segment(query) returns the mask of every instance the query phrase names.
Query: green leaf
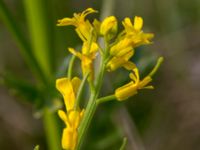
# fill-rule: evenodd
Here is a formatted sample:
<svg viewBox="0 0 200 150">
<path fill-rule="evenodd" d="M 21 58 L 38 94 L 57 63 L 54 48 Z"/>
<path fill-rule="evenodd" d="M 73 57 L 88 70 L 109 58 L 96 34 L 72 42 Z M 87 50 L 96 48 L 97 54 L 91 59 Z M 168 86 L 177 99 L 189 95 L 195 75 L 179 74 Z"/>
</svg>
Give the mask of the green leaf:
<svg viewBox="0 0 200 150">
<path fill-rule="evenodd" d="M 10 12 L 6 5 L 3 1 L 4 0 L 0 0 L 0 18 L 9 30 L 14 38 L 20 49 L 19 49 L 24 59 L 28 65 L 30 69 L 39 80 L 44 82 L 46 81 L 44 77 L 44 75 L 41 69 L 32 52 L 30 44 L 22 33 L 22 32 L 17 22 Z"/>
<path fill-rule="evenodd" d="M 24 6 L 27 20 L 30 34 L 31 44 L 33 51 L 33 53 L 35 57 L 42 69 L 45 75 L 46 79 L 48 79 L 48 81 L 51 81 L 53 77 L 53 63 L 52 65 L 53 60 L 51 59 L 52 57 L 52 44 L 51 46 L 52 40 L 51 41 L 52 36 L 50 30 L 50 28 L 49 28 L 51 25 L 48 20 L 48 10 L 47 6 L 48 2 L 47 1 L 35 0 L 24 0 Z"/>
</svg>

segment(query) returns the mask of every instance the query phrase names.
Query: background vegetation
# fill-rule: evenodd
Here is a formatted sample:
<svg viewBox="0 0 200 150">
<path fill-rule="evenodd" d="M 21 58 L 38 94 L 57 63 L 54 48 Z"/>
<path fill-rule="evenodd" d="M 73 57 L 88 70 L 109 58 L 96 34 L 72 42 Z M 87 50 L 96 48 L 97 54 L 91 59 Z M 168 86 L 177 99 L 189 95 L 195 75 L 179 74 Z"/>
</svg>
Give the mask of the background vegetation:
<svg viewBox="0 0 200 150">
<path fill-rule="evenodd" d="M 100 107 L 95 116 L 86 140 L 84 144 L 84 149 L 100 150 L 105 149 L 116 149 L 121 145 L 123 136 L 128 137 L 128 142 L 127 149 L 148 150 L 195 150 L 200 149 L 200 56 L 200 0 L 194 0 L 122 0 L 42 0 L 0 0 L 0 72 L 1 76 L 0 99 L 0 149 L 11 150 L 11 149 L 22 150 L 33 149 L 34 145 L 39 144 L 42 149 L 47 149 L 47 141 L 58 142 L 48 136 L 49 130 L 44 126 L 49 124 L 50 128 L 54 128 L 54 123 L 58 121 L 56 115 L 49 118 L 48 111 L 45 111 L 47 106 L 52 110 L 55 110 L 62 105 L 57 99 L 58 95 L 54 88 L 55 78 L 65 75 L 69 57 L 67 47 L 78 47 L 81 42 L 75 33 L 72 27 L 56 27 L 56 23 L 58 19 L 68 16 L 72 16 L 73 12 L 79 12 L 88 7 L 92 7 L 99 10 L 99 14 L 91 16 L 94 17 L 103 18 L 109 15 L 115 15 L 120 21 L 125 17 L 143 16 L 144 22 L 144 30 L 155 33 L 154 44 L 138 49 L 134 59 L 143 73 L 147 72 L 158 56 L 162 55 L 165 57 L 165 61 L 158 73 L 154 78 L 154 84 L 156 88 L 154 91 L 142 91 L 136 96 L 131 99 L 121 103 L 114 102 L 110 102 Z M 105 87 L 101 94 L 111 93 L 114 89 L 126 81 L 125 74 L 122 70 L 118 72 L 108 74 L 105 80 Z M 58 137 L 61 132 L 62 122 L 57 122 L 58 131 L 53 130 L 53 134 Z M 39 118 L 41 115 L 45 115 L 44 119 Z M 47 134 L 48 140 L 44 139 Z M 78 69 L 75 73 L 79 74 Z"/>
</svg>

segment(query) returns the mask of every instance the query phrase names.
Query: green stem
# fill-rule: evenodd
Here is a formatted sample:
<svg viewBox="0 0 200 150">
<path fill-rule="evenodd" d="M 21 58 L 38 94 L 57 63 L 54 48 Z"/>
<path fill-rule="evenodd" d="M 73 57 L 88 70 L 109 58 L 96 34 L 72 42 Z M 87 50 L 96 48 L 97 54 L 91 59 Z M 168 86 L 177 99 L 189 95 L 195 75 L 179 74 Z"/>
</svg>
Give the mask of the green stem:
<svg viewBox="0 0 200 150">
<path fill-rule="evenodd" d="M 79 104 L 81 99 L 82 91 L 83 93 L 83 88 L 86 82 L 89 75 L 89 73 L 90 72 L 86 73 L 84 77 L 78 90 L 75 103 L 74 108 L 76 110 L 79 108 Z"/>
<path fill-rule="evenodd" d="M 119 150 L 125 150 L 125 149 L 127 142 L 127 138 L 125 137 L 124 136 L 122 144 Z"/>
<path fill-rule="evenodd" d="M 59 126 L 57 121 L 57 117 L 55 113 L 50 112 L 48 108 L 46 108 L 45 110 L 44 108 L 44 112 L 43 119 L 44 127 L 46 135 L 46 136 L 48 147 L 49 150 L 61 150 L 60 134 L 58 130 L 58 126 Z"/>
<path fill-rule="evenodd" d="M 111 95 L 103 97 L 102 97 L 96 100 L 96 103 L 99 104 L 110 101 L 116 99 L 115 95 Z"/>
<path fill-rule="evenodd" d="M 68 78 L 71 79 L 72 77 L 72 73 L 74 64 L 76 57 L 77 56 L 73 55 L 72 56 L 69 63 L 68 72 Z"/>
<path fill-rule="evenodd" d="M 164 59 L 163 57 L 159 57 L 159 59 L 158 59 L 156 64 L 152 71 L 150 72 L 148 76 L 151 76 L 152 77 L 156 72 L 162 63 Z"/>
<path fill-rule="evenodd" d="M 79 131 L 78 140 L 77 150 L 79 150 L 81 147 L 81 145 L 83 141 L 85 135 L 91 121 L 94 114 L 96 110 L 98 105 L 94 100 L 93 96 L 89 101 L 85 112 L 84 114 L 83 121 L 82 119 L 80 127 L 78 131 Z"/>
<path fill-rule="evenodd" d="M 95 91 L 91 93 L 91 95 L 85 112 L 78 131 L 79 132 L 78 134 L 79 138 L 78 136 L 78 141 L 77 150 L 79 150 L 81 147 L 81 145 L 83 141 L 85 135 L 90 123 L 97 108 L 98 104 L 96 101 L 97 98 L 99 94 L 103 80 L 103 76 L 105 71 L 105 65 L 104 60 L 102 57 L 100 64 L 100 71 L 98 75 Z"/>
</svg>

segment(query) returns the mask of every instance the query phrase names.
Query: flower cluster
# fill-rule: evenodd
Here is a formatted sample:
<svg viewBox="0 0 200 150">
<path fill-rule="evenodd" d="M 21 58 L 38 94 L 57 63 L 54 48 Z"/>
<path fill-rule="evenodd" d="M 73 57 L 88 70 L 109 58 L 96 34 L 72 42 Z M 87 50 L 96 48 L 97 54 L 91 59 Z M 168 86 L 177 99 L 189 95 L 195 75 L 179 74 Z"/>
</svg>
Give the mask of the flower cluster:
<svg viewBox="0 0 200 150">
<path fill-rule="evenodd" d="M 66 26 L 71 25 L 75 27 L 75 31 L 83 42 L 82 48 L 80 51 L 73 48 L 68 48 L 69 52 L 81 60 L 81 66 L 83 78 L 87 77 L 92 93 L 90 99 L 92 102 L 86 106 L 86 111 L 80 110 L 79 106 L 75 105 L 78 100 L 77 97 L 77 90 L 81 91 L 82 86 L 79 90 L 80 79 L 76 77 L 71 80 L 70 78 L 62 78 L 57 80 L 56 85 L 57 89 L 60 91 L 64 98 L 65 105 L 68 113 L 66 113 L 60 109 L 58 113 L 61 119 L 65 122 L 66 126 L 63 132 L 62 143 L 62 147 L 65 149 L 69 149 L 71 150 L 76 149 L 77 141 L 79 141 L 82 136 L 81 135 L 79 139 L 79 131 L 82 135 L 93 113 L 92 110 L 95 105 L 91 105 L 96 103 L 105 71 L 114 71 L 122 67 L 129 71 L 131 80 L 130 82 L 116 89 L 113 95 L 108 98 L 114 98 L 120 101 L 127 99 L 133 95 L 137 94 L 138 90 L 143 89 L 153 89 L 153 86 L 148 85 L 152 80 L 152 76 L 156 71 L 161 63 L 163 59 L 161 57 L 157 64 L 149 75 L 148 75 L 141 80 L 137 66 L 131 60 L 134 54 L 136 47 L 143 45 L 151 44 L 151 39 L 155 36 L 151 33 L 146 33 L 142 31 L 143 23 L 143 18 L 136 16 L 134 19 L 126 18 L 122 21 L 122 25 L 124 29 L 120 32 L 118 32 L 118 22 L 115 16 L 110 16 L 106 18 L 101 22 L 95 19 L 92 23 L 86 17 L 87 15 L 98 12 L 90 7 L 81 13 L 74 13 L 73 18 L 64 18 L 58 21 L 58 26 Z M 96 58 L 99 53 L 101 57 L 100 64 L 98 69 L 94 69 L 94 65 Z M 103 45 L 98 43 L 98 38 L 102 38 L 104 41 Z M 99 75 L 95 78 L 95 70 L 100 70 L 96 73 Z M 83 123 L 81 125 L 81 119 Z"/>
</svg>

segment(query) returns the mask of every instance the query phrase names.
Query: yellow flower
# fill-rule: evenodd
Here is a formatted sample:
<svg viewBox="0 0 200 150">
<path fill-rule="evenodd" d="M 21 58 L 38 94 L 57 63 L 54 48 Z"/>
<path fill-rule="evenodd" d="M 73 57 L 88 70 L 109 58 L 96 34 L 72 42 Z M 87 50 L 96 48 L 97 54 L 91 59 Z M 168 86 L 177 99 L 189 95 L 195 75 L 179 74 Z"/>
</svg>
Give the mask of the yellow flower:
<svg viewBox="0 0 200 150">
<path fill-rule="evenodd" d="M 69 51 L 76 56 L 81 60 L 81 64 L 83 75 L 84 75 L 89 72 L 90 74 L 89 78 L 92 80 L 93 80 L 94 76 L 94 70 L 93 65 L 94 65 L 93 63 L 95 58 L 96 58 L 98 47 L 97 43 L 93 42 L 91 44 L 88 42 L 84 42 L 82 48 L 82 53 L 79 52 L 72 48 L 69 48 Z"/>
<path fill-rule="evenodd" d="M 63 120 L 66 125 L 65 129 L 63 130 L 62 141 L 62 145 L 63 149 L 70 150 L 74 150 L 76 146 L 77 142 L 78 133 L 77 128 L 78 130 L 79 125 L 84 113 L 84 110 L 81 111 L 80 109 L 74 110 L 74 108 L 76 97 L 77 92 L 80 85 L 81 81 L 79 78 L 75 77 L 71 80 L 67 78 L 56 79 L 56 87 L 60 92 L 63 96 L 67 112 L 66 114 L 63 110 L 58 110 L 58 114 L 61 119 Z"/>
<path fill-rule="evenodd" d="M 131 74 L 129 75 L 132 80 L 133 81 L 131 81 L 127 84 L 115 90 L 115 95 L 117 99 L 117 100 L 121 101 L 126 99 L 136 94 L 139 89 L 153 89 L 153 86 L 147 86 L 152 80 L 151 76 L 147 76 L 142 80 L 140 80 L 139 73 L 138 69 L 136 67 L 134 70 L 133 68 L 133 73 L 129 73 Z"/>
<path fill-rule="evenodd" d="M 122 23 L 125 29 L 119 35 L 116 42 L 115 43 L 110 49 L 110 55 L 112 56 L 111 60 L 107 63 L 107 67 L 108 71 L 113 71 L 117 69 L 118 68 L 123 67 L 127 69 L 128 70 L 132 70 L 135 68 L 135 64 L 128 60 L 134 55 L 134 48 L 141 45 L 145 44 L 149 44 L 151 42 L 149 41 L 153 36 L 153 34 L 149 33 L 144 33 L 142 30 L 143 23 L 143 19 L 141 17 L 137 17 L 137 15 L 134 19 L 134 23 L 133 25 L 130 19 L 131 18 L 125 18 L 123 22 Z"/>
<path fill-rule="evenodd" d="M 132 43 L 131 39 L 125 38 L 121 40 L 118 43 L 111 47 L 110 51 L 110 55 L 113 56 L 111 60 L 107 63 L 107 67 L 108 71 L 113 71 L 120 67 L 123 67 L 127 69 L 127 70 L 131 70 L 135 68 L 135 64 L 132 62 L 128 60 L 134 55 L 134 50 L 132 46 L 131 45 L 131 41 Z"/>
<path fill-rule="evenodd" d="M 76 31 L 79 36 L 82 40 L 83 41 L 88 41 L 90 38 L 91 31 L 93 27 L 92 26 L 90 22 L 88 21 L 90 20 L 85 20 L 85 17 L 89 14 L 94 13 L 98 12 L 97 11 L 91 8 L 89 8 L 87 9 L 81 13 L 74 13 L 74 17 L 72 18 L 65 18 L 58 20 L 58 24 L 56 25 L 61 26 L 65 26 L 72 25 L 76 27 Z"/>
<path fill-rule="evenodd" d="M 117 32 L 117 20 L 114 16 L 110 16 L 110 17 L 105 18 L 101 24 L 100 29 L 100 34 L 104 36 L 107 36 L 109 40 L 113 38 Z"/>
<path fill-rule="evenodd" d="M 125 18 L 123 22 L 122 23 L 125 29 L 125 34 L 127 35 L 124 35 L 128 38 L 132 39 L 133 48 L 134 47 L 136 47 L 144 44 L 148 44 L 152 43 L 149 41 L 155 36 L 151 33 L 145 33 L 142 31 L 143 23 L 143 19 L 140 17 L 136 16 L 134 19 L 134 23 L 133 25 L 130 18 Z"/>
<path fill-rule="evenodd" d="M 71 80 L 67 78 L 61 78 L 56 80 L 56 87 L 58 90 L 63 96 L 65 104 L 67 111 L 72 110 L 74 106 L 76 97 L 76 94 L 78 90 L 79 86 L 81 82 L 81 80 L 79 78 L 75 77 Z"/>
<path fill-rule="evenodd" d="M 62 141 L 62 145 L 63 149 L 70 150 L 74 150 L 77 144 L 78 136 L 78 130 L 77 130 L 79 126 L 79 125 L 84 113 L 84 110 L 80 111 L 76 111 L 74 110 L 70 111 L 66 114 L 64 111 L 60 110 L 58 112 L 59 117 L 65 122 L 66 126 L 64 130 L 63 129 Z"/>
</svg>

